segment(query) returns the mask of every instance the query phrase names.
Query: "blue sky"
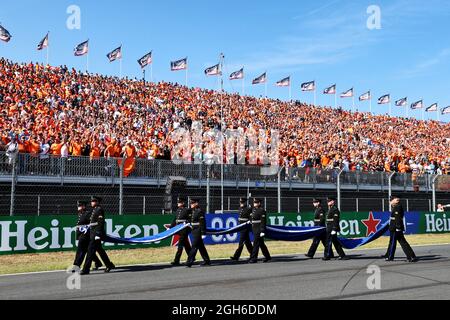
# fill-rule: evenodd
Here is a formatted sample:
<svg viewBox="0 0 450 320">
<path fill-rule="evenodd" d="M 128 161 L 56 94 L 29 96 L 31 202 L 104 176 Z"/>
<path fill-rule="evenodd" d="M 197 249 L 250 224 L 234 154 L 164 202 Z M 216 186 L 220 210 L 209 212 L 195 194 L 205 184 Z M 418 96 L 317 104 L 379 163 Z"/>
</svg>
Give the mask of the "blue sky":
<svg viewBox="0 0 450 320">
<path fill-rule="evenodd" d="M 292 97 L 307 102 L 312 102 L 313 94 L 300 92 L 300 83 L 316 79 L 318 89 L 317 104 L 334 106 L 334 97 L 321 94 L 324 88 L 336 83 L 338 94 L 354 86 L 357 97 L 370 89 L 374 98 L 373 107 L 374 113 L 386 113 L 389 107 L 376 105 L 377 98 L 390 92 L 393 101 L 407 96 L 410 103 L 423 99 L 426 107 L 438 101 L 440 108 L 450 105 L 450 34 L 450 1 L 393 0 L 349 1 L 328 0 L 318 1 L 280 1 L 230 0 L 225 2 L 201 0 L 189 1 L 150 1 L 146 0 L 114 1 L 60 0 L 22 1 L 3 2 L 0 21 L 14 37 L 9 43 L 0 43 L 0 55 L 16 61 L 45 61 L 47 53 L 36 51 L 36 45 L 50 30 L 50 64 L 55 65 L 65 64 L 78 69 L 85 69 L 86 59 L 72 56 L 75 45 L 90 38 L 89 71 L 119 76 L 119 62 L 109 63 L 105 54 L 123 44 L 123 76 L 142 77 L 136 60 L 152 49 L 154 54 L 153 79 L 184 83 L 185 72 L 169 72 L 169 61 L 189 56 L 189 85 L 217 89 L 217 78 L 203 75 L 205 68 L 217 63 L 221 52 L 226 55 L 224 72 L 226 76 L 244 65 L 246 73 L 245 94 L 257 96 L 264 95 L 264 85 L 251 86 L 252 79 L 268 71 L 268 97 L 288 100 L 288 89 L 275 87 L 274 83 L 288 75 L 292 75 Z M 70 30 L 66 27 L 67 9 L 72 4 L 81 8 L 81 30 Z M 366 25 L 369 15 L 366 11 L 369 5 L 378 5 L 381 10 L 381 30 L 369 30 Z M 225 91 L 241 91 L 241 81 L 231 82 L 225 79 Z M 352 99 L 338 99 L 338 104 L 347 109 L 351 108 Z M 393 115 L 405 115 L 405 109 L 392 106 Z M 369 103 L 358 103 L 360 111 L 369 111 Z M 421 118 L 422 110 L 410 111 L 410 115 Z M 436 112 L 424 115 L 436 119 Z M 450 121 L 448 116 L 441 116 L 441 120 Z"/>
</svg>

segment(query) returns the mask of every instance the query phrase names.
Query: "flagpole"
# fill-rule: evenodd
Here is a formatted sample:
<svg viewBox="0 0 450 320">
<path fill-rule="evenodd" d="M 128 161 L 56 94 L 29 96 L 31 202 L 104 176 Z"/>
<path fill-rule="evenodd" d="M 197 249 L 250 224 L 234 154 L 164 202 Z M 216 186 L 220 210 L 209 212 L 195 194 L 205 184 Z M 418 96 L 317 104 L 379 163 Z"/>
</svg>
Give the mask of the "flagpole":
<svg viewBox="0 0 450 320">
<path fill-rule="evenodd" d="M 337 109 L 337 92 L 335 88 L 335 95 L 334 93 L 335 99 L 335 109 Z"/>
<path fill-rule="evenodd" d="M 316 106 L 316 87 L 314 90 L 314 106 Z"/>
<path fill-rule="evenodd" d="M 289 101 L 292 101 L 292 91 L 291 78 L 289 81 Z"/>
<path fill-rule="evenodd" d="M 266 74 L 266 82 L 264 84 L 264 94 L 267 99 L 267 83 L 268 79 L 267 76 L 267 72 Z"/>
<path fill-rule="evenodd" d="M 86 69 L 86 73 L 89 73 L 89 50 L 87 54 Z"/>
<path fill-rule="evenodd" d="M 150 71 L 151 75 L 150 80 L 153 84 L 153 61 L 150 66 Z"/>
<path fill-rule="evenodd" d="M 369 96 L 370 107 L 369 105 L 371 115 L 372 113 L 372 98 L 371 93 L 369 93 L 370 97 Z"/>
<path fill-rule="evenodd" d="M 391 116 L 392 110 L 392 103 L 390 98 L 389 101 L 390 99 L 389 104 L 389 116 Z"/>
<path fill-rule="evenodd" d="M 352 102 L 352 112 L 355 112 L 355 100 L 354 93 L 353 91 Z"/>
<path fill-rule="evenodd" d="M 47 49 L 46 47 L 47 51 L 46 60 L 46 64 L 49 65 L 49 46 L 50 48 L 49 39 L 49 31 L 47 34 Z"/>
<path fill-rule="evenodd" d="M 186 87 L 188 87 L 188 66 L 186 66 L 185 78 L 186 76 L 185 81 Z"/>
<path fill-rule="evenodd" d="M 119 69 L 120 69 L 119 72 L 119 77 L 121 80 L 122 76 L 122 58 L 120 58 L 120 61 L 119 66 L 120 64 Z"/>
<path fill-rule="evenodd" d="M 245 80 L 243 76 L 242 81 L 242 96 L 245 96 Z"/>
</svg>

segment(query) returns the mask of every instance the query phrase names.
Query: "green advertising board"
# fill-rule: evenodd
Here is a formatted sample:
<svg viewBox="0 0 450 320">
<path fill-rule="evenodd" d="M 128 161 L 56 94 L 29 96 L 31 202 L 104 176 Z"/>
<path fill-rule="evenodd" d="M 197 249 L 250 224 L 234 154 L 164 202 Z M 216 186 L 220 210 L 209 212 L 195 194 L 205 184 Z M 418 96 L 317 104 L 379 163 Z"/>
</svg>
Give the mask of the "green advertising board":
<svg viewBox="0 0 450 320">
<path fill-rule="evenodd" d="M 11 254 L 66 251 L 75 250 L 76 243 L 74 226 L 77 220 L 77 216 L 36 216 L 32 217 L 0 217 L 0 255 Z M 127 238 L 146 237 L 158 234 L 166 230 L 164 225 L 170 223 L 173 217 L 169 215 L 125 215 L 123 216 L 110 216 L 106 218 L 107 234 L 114 237 Z M 382 221 L 388 221 L 390 214 L 386 212 L 372 212 L 366 213 L 346 212 L 341 214 L 341 229 L 340 236 L 348 238 L 361 238 L 366 237 L 381 227 Z M 450 217 L 443 213 L 408 212 L 405 218 L 406 234 L 441 234 L 450 232 Z M 313 225 L 314 213 L 304 213 L 300 214 L 268 214 L 268 225 L 287 226 L 296 226 L 307 227 Z M 237 225 L 237 215 L 226 214 L 222 215 L 209 215 L 207 221 L 213 222 L 214 227 L 221 227 Z M 173 239 L 169 238 L 158 243 L 147 245 L 122 245 L 105 243 L 105 249 L 152 248 L 170 246 Z M 216 244 L 233 243 L 238 241 L 238 236 L 212 236 L 207 239 L 207 244 Z"/>
</svg>

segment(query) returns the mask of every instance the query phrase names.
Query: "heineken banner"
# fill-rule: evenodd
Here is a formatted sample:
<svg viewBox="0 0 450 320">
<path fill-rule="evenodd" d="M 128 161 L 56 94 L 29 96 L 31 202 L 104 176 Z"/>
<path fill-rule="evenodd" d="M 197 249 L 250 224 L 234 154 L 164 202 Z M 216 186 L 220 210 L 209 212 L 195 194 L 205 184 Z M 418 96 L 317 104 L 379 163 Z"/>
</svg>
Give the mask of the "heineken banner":
<svg viewBox="0 0 450 320">
<path fill-rule="evenodd" d="M 30 253 L 75 250 L 76 244 L 74 226 L 77 219 L 73 216 L 41 216 L 39 217 L 0 217 L 0 254 Z M 125 216 L 110 216 L 107 220 L 107 234 L 113 237 L 122 238 L 138 238 L 156 235 L 166 230 L 165 225 L 172 221 L 172 215 L 127 215 Z M 380 229 L 384 222 L 389 219 L 389 213 L 375 212 L 368 213 L 342 213 L 341 220 L 341 237 L 350 238 L 362 238 L 370 236 Z M 408 234 L 421 234 L 444 233 L 450 232 L 450 217 L 443 213 L 408 212 L 405 219 Z M 303 214 L 291 214 L 269 215 L 267 224 L 275 226 L 309 227 L 313 225 L 313 214 L 308 212 Z M 216 215 L 207 215 L 207 223 L 208 227 L 220 229 L 228 229 L 238 225 L 238 216 L 234 214 L 226 214 Z M 139 248 L 159 247 L 175 245 L 178 239 L 176 235 L 163 241 L 148 245 L 130 245 L 105 243 L 105 248 L 110 249 Z M 234 243 L 240 239 L 238 234 L 219 235 L 209 236 L 204 240 L 207 245 Z"/>
</svg>

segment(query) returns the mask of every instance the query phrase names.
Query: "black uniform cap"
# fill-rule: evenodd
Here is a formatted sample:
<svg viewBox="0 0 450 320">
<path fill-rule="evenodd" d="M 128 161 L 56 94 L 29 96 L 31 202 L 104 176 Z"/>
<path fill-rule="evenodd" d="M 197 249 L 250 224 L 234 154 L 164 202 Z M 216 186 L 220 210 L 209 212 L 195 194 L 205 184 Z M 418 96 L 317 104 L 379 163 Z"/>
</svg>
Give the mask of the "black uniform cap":
<svg viewBox="0 0 450 320">
<path fill-rule="evenodd" d="M 190 201 L 192 203 L 199 203 L 200 202 L 198 198 L 191 198 Z"/>
<path fill-rule="evenodd" d="M 261 203 L 262 202 L 260 198 L 254 198 L 254 203 Z"/>
<path fill-rule="evenodd" d="M 102 198 L 96 196 L 92 196 L 91 198 L 91 202 L 99 202 L 99 204 L 102 200 Z"/>
<path fill-rule="evenodd" d="M 327 200 L 328 202 L 333 201 L 337 202 L 336 201 L 338 200 L 334 197 L 328 197 Z"/>
<path fill-rule="evenodd" d="M 313 203 L 320 203 L 323 201 L 319 200 L 321 199 L 315 198 L 313 199 Z"/>
<path fill-rule="evenodd" d="M 186 198 L 184 197 L 178 197 L 177 199 L 177 203 L 185 203 L 186 202 Z"/>
<path fill-rule="evenodd" d="M 396 195 L 392 195 L 390 198 L 390 201 L 392 201 L 396 199 L 402 199 L 400 197 Z"/>
<path fill-rule="evenodd" d="M 239 202 L 242 203 L 247 203 L 247 198 L 240 198 Z"/>
<path fill-rule="evenodd" d="M 87 206 L 87 202 L 85 201 L 77 201 L 77 206 L 79 207 L 83 206 Z"/>
</svg>

